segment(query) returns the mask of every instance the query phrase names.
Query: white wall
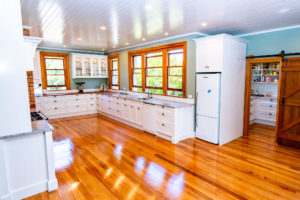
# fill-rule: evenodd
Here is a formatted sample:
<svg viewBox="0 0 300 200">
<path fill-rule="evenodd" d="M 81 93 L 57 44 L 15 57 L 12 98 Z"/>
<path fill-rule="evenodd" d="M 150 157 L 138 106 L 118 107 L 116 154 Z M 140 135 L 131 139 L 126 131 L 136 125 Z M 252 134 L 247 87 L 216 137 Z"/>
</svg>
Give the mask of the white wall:
<svg viewBox="0 0 300 200">
<path fill-rule="evenodd" d="M 26 64 L 28 61 L 25 56 L 26 54 L 25 45 L 23 41 L 22 26 L 20 3 L 20 0 L 6 0 L 0 2 L 0 22 L 1 26 L 0 33 L 0 96 L 0 136 L 23 132 L 31 131 L 31 126 L 30 113 L 26 74 Z"/>
</svg>

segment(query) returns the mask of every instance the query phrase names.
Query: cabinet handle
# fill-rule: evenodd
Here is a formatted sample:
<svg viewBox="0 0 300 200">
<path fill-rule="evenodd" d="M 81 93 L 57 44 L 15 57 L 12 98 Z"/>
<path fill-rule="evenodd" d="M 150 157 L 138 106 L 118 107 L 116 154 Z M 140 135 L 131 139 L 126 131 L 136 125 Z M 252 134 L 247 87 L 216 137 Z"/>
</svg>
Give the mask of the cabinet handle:
<svg viewBox="0 0 300 200">
<path fill-rule="evenodd" d="M 110 103 L 110 100 L 109 101 Z"/>
<path fill-rule="evenodd" d="M 56 107 L 53 109 L 57 110 L 59 108 Z"/>
<path fill-rule="evenodd" d="M 271 102 L 273 102 L 273 99 L 270 99 Z"/>
<path fill-rule="evenodd" d="M 116 111 L 119 112 L 119 110 Z"/>
<path fill-rule="evenodd" d="M 163 110 L 165 107 L 166 106 L 162 106 Z"/>
<path fill-rule="evenodd" d="M 269 113 L 270 117 L 272 114 L 273 113 Z"/>
<path fill-rule="evenodd" d="M 128 105 L 124 104 L 125 107 Z"/>
<path fill-rule="evenodd" d="M 79 99 L 76 99 L 77 102 Z"/>
<path fill-rule="evenodd" d="M 119 105 L 119 103 L 116 104 Z"/>
<path fill-rule="evenodd" d="M 269 105 L 269 107 L 273 107 L 273 105 Z"/>
<path fill-rule="evenodd" d="M 58 100 L 54 100 L 55 104 L 57 101 Z"/>
<path fill-rule="evenodd" d="M 133 106 L 130 107 L 133 108 Z"/>
<path fill-rule="evenodd" d="M 162 117 L 163 116 L 166 114 L 162 113 Z"/>
<path fill-rule="evenodd" d="M 140 108 L 137 109 L 140 110 Z"/>
<path fill-rule="evenodd" d="M 90 105 L 93 106 L 93 104 Z"/>
<path fill-rule="evenodd" d="M 208 67 L 210 66 L 205 66 L 206 69 L 210 68 Z"/>
<path fill-rule="evenodd" d="M 79 106 L 80 105 L 75 106 L 78 108 Z"/>
<path fill-rule="evenodd" d="M 95 98 L 90 98 L 91 100 Z"/>
<path fill-rule="evenodd" d="M 163 126 L 165 126 L 164 122 L 162 125 Z"/>
</svg>

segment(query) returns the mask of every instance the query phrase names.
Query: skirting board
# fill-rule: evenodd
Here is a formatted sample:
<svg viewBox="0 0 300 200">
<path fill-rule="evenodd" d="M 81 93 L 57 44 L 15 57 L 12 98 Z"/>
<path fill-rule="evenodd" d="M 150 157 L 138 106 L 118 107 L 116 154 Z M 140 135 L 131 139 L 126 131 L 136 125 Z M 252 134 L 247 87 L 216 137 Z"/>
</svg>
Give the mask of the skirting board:
<svg viewBox="0 0 300 200">
<path fill-rule="evenodd" d="M 154 133 L 148 132 L 147 131 L 143 129 L 143 127 L 137 125 L 122 119 L 120 119 L 116 117 L 110 115 L 102 112 L 100 111 L 98 111 L 98 113 L 105 116 L 120 122 L 130 126 L 146 132 L 150 134 L 155 135 L 162 138 L 170 141 L 174 144 L 178 143 L 180 141 L 190 138 L 194 138 L 195 136 L 195 132 L 191 132 L 187 134 L 185 134 L 175 138 L 173 137 L 168 136 L 163 134 L 158 133 Z"/>
<path fill-rule="evenodd" d="M 17 200 L 26 198 L 42 192 L 47 191 L 52 191 L 56 189 L 57 189 L 57 179 L 48 181 L 45 181 L 31 185 L 30 185 L 14 191 L 10 191 L 10 193 L 4 196 L 0 197 L 0 200 Z M 51 188 L 51 190 L 48 189 Z"/>
</svg>

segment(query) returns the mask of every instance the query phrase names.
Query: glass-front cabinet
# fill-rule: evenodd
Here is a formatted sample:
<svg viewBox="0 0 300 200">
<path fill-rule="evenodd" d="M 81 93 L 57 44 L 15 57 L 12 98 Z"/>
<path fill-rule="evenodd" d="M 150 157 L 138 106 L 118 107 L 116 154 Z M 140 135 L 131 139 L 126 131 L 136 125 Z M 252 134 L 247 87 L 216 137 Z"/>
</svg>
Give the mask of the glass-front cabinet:
<svg viewBox="0 0 300 200">
<path fill-rule="evenodd" d="M 108 77 L 107 66 L 107 56 L 103 55 L 80 54 L 74 53 L 73 52 L 72 57 L 72 72 L 73 78 L 106 78 Z"/>
</svg>

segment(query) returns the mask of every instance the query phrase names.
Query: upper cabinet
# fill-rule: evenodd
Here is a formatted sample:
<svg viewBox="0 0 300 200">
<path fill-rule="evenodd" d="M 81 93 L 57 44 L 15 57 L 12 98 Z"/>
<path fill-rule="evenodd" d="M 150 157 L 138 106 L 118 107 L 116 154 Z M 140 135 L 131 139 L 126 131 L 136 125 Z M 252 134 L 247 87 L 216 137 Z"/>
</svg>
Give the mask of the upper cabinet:
<svg viewBox="0 0 300 200">
<path fill-rule="evenodd" d="M 107 56 L 105 55 L 99 55 L 81 54 L 73 53 L 72 56 L 72 74 L 73 78 L 107 78 L 108 76 L 107 63 Z"/>
<path fill-rule="evenodd" d="M 231 60 L 230 56 L 233 55 L 233 58 L 239 54 L 238 51 L 244 48 L 246 41 L 242 39 L 225 34 L 218 34 L 220 35 L 211 36 L 195 39 L 194 40 L 196 44 L 196 72 L 223 72 L 225 63 L 229 60 Z"/>
</svg>

